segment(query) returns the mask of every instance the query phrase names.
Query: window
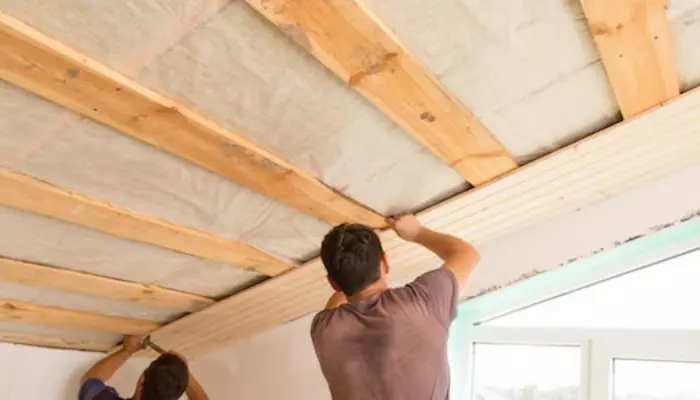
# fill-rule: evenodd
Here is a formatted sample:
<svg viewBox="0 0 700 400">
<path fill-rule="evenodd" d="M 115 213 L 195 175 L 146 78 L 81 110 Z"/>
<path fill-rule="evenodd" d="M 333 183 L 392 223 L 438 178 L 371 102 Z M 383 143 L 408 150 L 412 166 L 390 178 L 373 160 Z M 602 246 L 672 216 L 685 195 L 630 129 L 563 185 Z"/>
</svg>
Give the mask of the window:
<svg viewBox="0 0 700 400">
<path fill-rule="evenodd" d="M 697 381 L 700 376 L 700 363 L 660 361 L 622 360 L 614 360 L 614 400 L 700 400 L 700 386 Z"/>
<path fill-rule="evenodd" d="M 662 262 L 561 296 L 487 322 L 484 326 L 523 327 L 552 327 L 610 329 L 700 329 L 700 313 L 692 312 L 684 305 L 693 304 L 700 304 L 700 293 L 695 286 L 700 280 L 700 251 L 694 251 Z M 679 310 L 679 312 L 667 312 L 667 310 Z"/>
<path fill-rule="evenodd" d="M 579 347 L 569 346 L 548 346 L 485 344 L 474 344 L 474 381 L 473 400 L 577 400 L 579 391 L 581 364 L 581 352 Z"/>
</svg>

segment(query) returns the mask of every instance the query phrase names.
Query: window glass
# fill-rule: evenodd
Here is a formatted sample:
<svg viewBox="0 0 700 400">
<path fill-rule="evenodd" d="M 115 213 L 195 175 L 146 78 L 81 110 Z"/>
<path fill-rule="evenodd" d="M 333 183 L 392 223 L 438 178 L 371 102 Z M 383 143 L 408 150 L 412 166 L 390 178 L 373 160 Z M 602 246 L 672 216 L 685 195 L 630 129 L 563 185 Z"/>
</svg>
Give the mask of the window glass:
<svg viewBox="0 0 700 400">
<path fill-rule="evenodd" d="M 474 383 L 473 400 L 577 400 L 580 384 L 581 356 L 580 348 L 571 346 L 532 346 L 489 344 L 474 344 Z"/>
<path fill-rule="evenodd" d="M 614 360 L 614 400 L 700 400 L 700 364 L 679 362 L 628 360 Z"/>
<path fill-rule="evenodd" d="M 695 287 L 700 280 L 700 251 L 694 251 L 662 262 L 558 297 L 489 321 L 483 324 L 487 326 L 589 328 L 608 329 L 700 329 L 700 312 L 666 312 L 670 310 L 687 309 L 687 304 L 700 304 L 700 291 Z"/>
</svg>

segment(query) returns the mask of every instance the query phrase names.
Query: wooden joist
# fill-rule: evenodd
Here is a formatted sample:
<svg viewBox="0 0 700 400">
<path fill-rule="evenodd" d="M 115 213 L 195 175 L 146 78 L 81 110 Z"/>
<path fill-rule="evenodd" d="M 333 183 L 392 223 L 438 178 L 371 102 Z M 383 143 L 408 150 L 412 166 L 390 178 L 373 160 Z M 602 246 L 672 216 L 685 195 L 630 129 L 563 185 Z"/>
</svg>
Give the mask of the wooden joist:
<svg viewBox="0 0 700 400">
<path fill-rule="evenodd" d="M 700 90 L 695 90 L 638 118 L 621 123 L 530 164 L 490 184 L 474 189 L 430 209 L 419 216 L 428 227 L 460 236 L 481 246 L 523 228 L 604 199 L 688 166 L 700 164 Z M 330 292 L 322 264 L 316 259 L 291 272 L 263 283 L 168 325 L 153 333 L 155 341 L 189 355 L 196 355 L 313 312 L 322 307 Z M 383 232 L 382 237 L 392 265 L 392 276 L 398 281 L 409 279 L 427 268 L 434 268 L 440 263 L 425 249 L 402 241 L 390 232 Z M 468 296 L 474 295 L 485 288 L 474 285 L 469 288 Z"/>
<path fill-rule="evenodd" d="M 362 94 L 399 125 L 414 136 L 439 158 L 459 172 L 470 183 L 478 185 L 515 168 L 516 164 L 508 152 L 489 131 L 414 58 L 398 42 L 395 38 L 374 19 L 372 15 L 353 0 L 313 1 L 283 0 L 245 0 L 253 7 L 348 84 Z"/>
<path fill-rule="evenodd" d="M 334 224 L 350 221 L 362 223 L 375 227 L 385 226 L 385 220 L 381 215 L 331 189 L 312 176 L 253 143 L 237 133 L 226 129 L 185 107 L 146 88 L 67 46 L 7 15 L 0 13 L 0 78 L 85 116 L 223 176 L 304 212 Z"/>
<path fill-rule="evenodd" d="M 148 244 L 203 258 L 217 261 L 255 270 L 270 276 L 278 275 L 292 268 L 292 266 L 248 245 L 195 229 L 175 225 L 163 220 L 141 216 L 124 209 L 114 207 L 107 203 L 97 201 L 58 188 L 33 178 L 0 169 L 0 205 L 19 209 L 83 226 L 115 236 Z"/>
<path fill-rule="evenodd" d="M 132 302 L 146 306 L 163 308 L 187 312 L 192 312 L 200 310 L 214 303 L 214 300 L 204 297 L 151 285 L 142 284 L 118 280 L 71 270 L 40 265 L 13 260 L 0 257 L 0 281 L 14 282 L 56 290 L 110 299 L 119 301 Z"/>
<path fill-rule="evenodd" d="M 679 95 L 680 91 L 671 33 L 666 12 L 667 0 L 580 0 L 592 34 L 596 43 L 603 63 L 624 117 L 629 118 L 633 117 Z"/>
<path fill-rule="evenodd" d="M 25 345 L 62 349 L 81 350 L 99 352 L 108 352 L 113 346 L 113 344 L 105 343 L 89 340 L 78 340 L 62 338 L 54 336 L 42 335 L 32 333 L 18 332 L 0 332 L 0 342 Z"/>
<path fill-rule="evenodd" d="M 126 335 L 144 335 L 158 328 L 160 324 L 156 322 L 138 319 L 94 314 L 85 312 L 12 301 L 0 300 L 0 322 L 18 322 L 65 328 L 77 330 L 85 330 L 115 333 Z"/>
</svg>

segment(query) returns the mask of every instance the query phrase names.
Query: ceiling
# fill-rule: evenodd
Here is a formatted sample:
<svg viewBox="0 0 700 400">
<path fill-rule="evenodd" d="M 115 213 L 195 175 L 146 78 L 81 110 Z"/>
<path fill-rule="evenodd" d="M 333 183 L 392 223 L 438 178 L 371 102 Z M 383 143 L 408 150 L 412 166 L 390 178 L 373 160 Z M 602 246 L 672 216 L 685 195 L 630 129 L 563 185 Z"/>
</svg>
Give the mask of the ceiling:
<svg viewBox="0 0 700 400">
<path fill-rule="evenodd" d="M 448 205 L 485 201 L 480 188 L 508 171 L 505 184 L 526 175 L 532 180 L 549 168 L 542 157 L 601 131 L 640 114 L 700 84 L 700 6 L 690 1 L 632 0 L 605 12 L 592 0 L 585 0 L 586 14 L 577 0 L 513 1 L 449 0 L 435 3 L 419 0 L 333 0 L 323 4 L 291 0 L 109 1 L 105 0 L 1 0 L 0 46 L 9 57 L 0 64 L 0 303 L 0 340 L 53 347 L 106 350 L 125 333 L 146 333 L 228 297 L 252 307 L 258 298 L 280 291 L 302 297 L 305 285 L 289 276 L 319 277 L 317 254 L 322 236 L 335 223 L 349 219 L 381 227 L 383 215 L 428 210 L 427 219 L 450 225 L 465 219 Z M 247 326 L 234 335 L 222 334 L 221 342 L 245 336 L 313 310 L 328 288 L 317 289 L 302 308 L 286 311 L 265 324 Z M 175 325 L 163 339 L 187 335 L 185 325 Z M 395 238 L 385 232 L 388 248 L 399 247 Z M 643 125 L 654 124 L 653 114 Z"/>
</svg>

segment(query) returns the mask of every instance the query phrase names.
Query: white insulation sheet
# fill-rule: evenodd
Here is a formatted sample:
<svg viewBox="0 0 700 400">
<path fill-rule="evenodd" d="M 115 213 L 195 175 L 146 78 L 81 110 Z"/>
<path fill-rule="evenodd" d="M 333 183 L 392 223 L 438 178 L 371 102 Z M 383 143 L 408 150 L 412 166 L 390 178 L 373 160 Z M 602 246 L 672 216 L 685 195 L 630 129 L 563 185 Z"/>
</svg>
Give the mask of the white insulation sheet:
<svg viewBox="0 0 700 400">
<path fill-rule="evenodd" d="M 174 22 L 191 1 L 151 1 L 147 7 L 137 1 L 116 2 L 105 0 L 64 1 L 60 13 L 38 0 L 6 1 L 10 13 L 136 79 L 143 84 L 184 103 L 282 156 L 353 198 L 383 213 L 394 213 L 422 208 L 467 187 L 460 177 L 354 91 L 350 89 L 242 1 L 234 1 L 177 43 L 137 74 L 120 67 L 120 60 L 128 56 L 128 49 L 140 46 L 151 37 L 146 26 L 170 18 Z M 124 29 L 124 18 L 139 22 L 139 29 Z M 73 23 L 82 18 L 91 21 L 77 29 Z M 316 239 L 311 248 L 319 247 Z"/>
<path fill-rule="evenodd" d="M 476 114 L 521 162 L 529 161 L 610 125 L 620 120 L 618 107 L 601 63 L 578 0 L 442 0 L 437 2 L 426 0 L 360 0 L 390 29 L 394 32 L 406 47 L 422 62 L 466 105 Z M 686 91 L 700 85 L 700 52 L 697 47 L 700 40 L 700 3 L 696 0 L 668 0 L 668 14 L 676 50 L 676 60 L 682 90 Z"/>
<path fill-rule="evenodd" d="M 0 206 L 0 255 L 14 259 L 83 271 L 114 278 L 152 284 L 207 296 L 218 297 L 232 293 L 239 286 L 255 282 L 262 278 L 259 274 L 216 262 L 205 260 L 168 250 L 128 240 L 118 238 L 79 226 Z M 0 298 L 9 294 L 3 291 Z"/>
<path fill-rule="evenodd" d="M 52 337 L 56 337 L 69 340 L 89 340 L 104 343 L 116 344 L 122 339 L 122 335 L 93 331 L 84 331 L 31 324 L 16 322 L 0 322 L 0 332 L 23 333 L 42 335 Z"/>
</svg>

